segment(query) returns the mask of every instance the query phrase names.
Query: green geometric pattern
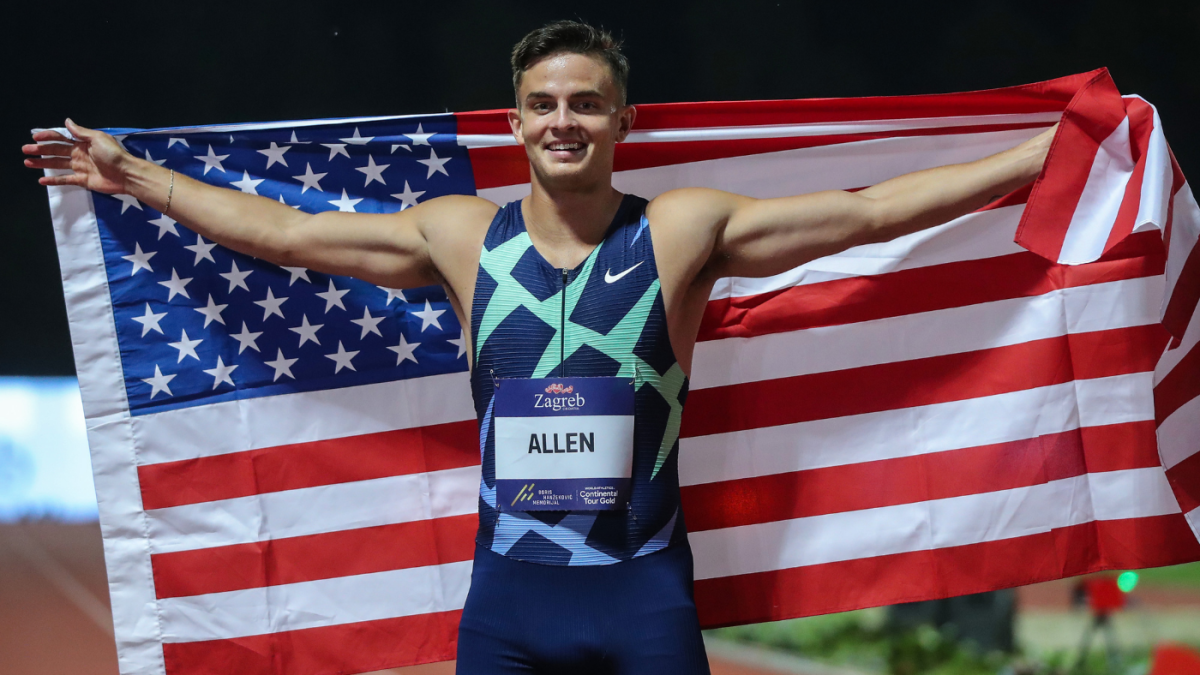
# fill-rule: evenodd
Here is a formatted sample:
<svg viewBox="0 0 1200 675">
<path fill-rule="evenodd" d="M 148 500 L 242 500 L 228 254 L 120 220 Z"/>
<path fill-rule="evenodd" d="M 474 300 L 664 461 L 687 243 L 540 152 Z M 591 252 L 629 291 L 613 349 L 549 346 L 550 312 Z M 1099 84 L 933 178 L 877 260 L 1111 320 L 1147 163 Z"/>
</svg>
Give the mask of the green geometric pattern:
<svg viewBox="0 0 1200 675">
<path fill-rule="evenodd" d="M 566 319 L 565 347 L 561 355 L 567 358 L 585 344 L 620 363 L 619 377 L 633 377 L 636 390 L 648 382 L 671 406 L 664 437 L 661 441 L 652 477 L 657 475 L 678 438 L 683 406 L 678 397 L 687 378 L 677 362 L 661 377 L 655 369 L 633 352 L 660 289 L 660 282 L 656 278 L 638 301 L 607 335 L 602 334 Z M 491 334 L 511 312 L 522 306 L 557 331 L 541 357 L 530 378 L 544 378 L 561 363 L 559 330 L 563 324 L 562 291 L 540 301 L 514 278 L 512 272 L 533 243 L 525 231 L 495 248 L 481 251 L 480 266 L 498 283 L 480 322 L 475 349 L 476 363 L 483 346 Z M 566 317 L 570 317 L 579 301 L 602 244 L 592 251 L 575 281 L 566 287 Z"/>
</svg>

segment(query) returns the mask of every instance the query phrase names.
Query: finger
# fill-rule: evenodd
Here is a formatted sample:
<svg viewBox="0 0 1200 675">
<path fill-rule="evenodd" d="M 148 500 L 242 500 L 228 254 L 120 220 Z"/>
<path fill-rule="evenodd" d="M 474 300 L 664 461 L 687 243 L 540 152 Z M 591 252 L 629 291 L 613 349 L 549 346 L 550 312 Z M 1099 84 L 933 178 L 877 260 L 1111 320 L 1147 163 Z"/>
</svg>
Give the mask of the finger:
<svg viewBox="0 0 1200 675">
<path fill-rule="evenodd" d="M 76 138 L 91 140 L 98 132 L 91 129 L 83 127 L 75 123 L 68 117 L 65 122 L 67 128 Z"/>
<path fill-rule="evenodd" d="M 25 154 L 39 156 L 70 156 L 74 145 L 61 143 L 39 143 L 37 144 L 29 144 L 22 146 L 22 150 Z"/>
<path fill-rule="evenodd" d="M 38 169 L 70 169 L 71 158 L 63 157 L 56 157 L 52 158 L 27 158 L 24 162 L 26 167 Z"/>
<path fill-rule="evenodd" d="M 46 186 L 62 186 L 71 185 L 85 187 L 86 178 L 75 174 L 65 174 L 56 176 L 43 176 L 38 179 L 39 184 Z"/>
<path fill-rule="evenodd" d="M 43 129 L 35 132 L 32 135 L 32 139 L 39 142 L 48 141 L 55 141 L 65 143 L 73 143 L 74 140 L 56 131 L 47 129 Z"/>
</svg>

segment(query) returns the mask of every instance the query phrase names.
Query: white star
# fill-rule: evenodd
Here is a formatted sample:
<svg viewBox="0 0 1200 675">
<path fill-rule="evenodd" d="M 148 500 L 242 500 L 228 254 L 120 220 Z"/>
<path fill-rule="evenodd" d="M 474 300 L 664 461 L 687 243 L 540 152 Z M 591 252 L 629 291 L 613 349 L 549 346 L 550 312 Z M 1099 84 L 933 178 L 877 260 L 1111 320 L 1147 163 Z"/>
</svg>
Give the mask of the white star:
<svg viewBox="0 0 1200 675">
<path fill-rule="evenodd" d="M 433 310 L 428 300 L 426 300 L 424 310 L 411 312 L 422 320 L 421 333 L 431 325 L 435 326 L 440 330 L 442 329 L 438 317 L 447 310 Z"/>
<path fill-rule="evenodd" d="M 231 133 L 229 136 L 229 144 L 232 145 L 235 143 L 235 140 L 233 135 Z"/>
<path fill-rule="evenodd" d="M 133 266 L 130 276 L 136 274 L 139 269 L 144 269 L 152 273 L 153 270 L 147 261 L 158 253 L 154 251 L 144 252 L 140 249 L 140 244 L 135 242 L 135 253 L 127 256 L 122 256 L 122 259 L 132 262 Z"/>
<path fill-rule="evenodd" d="M 237 187 L 244 193 L 248 194 L 257 195 L 257 186 L 266 179 L 259 179 L 255 180 L 250 178 L 248 171 L 244 171 L 242 179 L 238 181 L 231 182 L 230 185 Z"/>
<path fill-rule="evenodd" d="M 142 381 L 152 385 L 152 391 L 150 395 L 151 400 L 159 391 L 165 391 L 168 396 L 173 396 L 168 384 L 176 375 L 173 374 L 167 375 L 162 374 L 158 365 L 156 364 L 154 377 L 150 378 L 142 378 Z"/>
<path fill-rule="evenodd" d="M 235 261 L 231 261 L 231 270 L 227 273 L 218 274 L 229 281 L 229 286 L 228 293 L 232 293 L 235 288 L 239 287 L 249 291 L 248 286 L 244 280 L 254 271 L 250 270 L 243 271 L 238 268 Z"/>
<path fill-rule="evenodd" d="M 407 300 L 401 289 L 395 289 L 382 287 L 378 287 L 387 293 L 387 299 L 384 306 L 389 306 L 391 301 L 396 298 L 398 298 L 403 302 L 407 303 Z"/>
<path fill-rule="evenodd" d="M 174 268 L 172 268 L 172 278 L 168 281 L 161 281 L 157 283 L 166 287 L 169 291 L 168 302 L 177 295 L 182 295 L 186 298 L 190 298 L 185 288 L 192 278 L 185 278 L 181 279 Z"/>
<path fill-rule="evenodd" d="M 390 166 L 390 164 L 378 165 L 374 164 L 373 156 L 368 155 L 368 165 L 364 167 L 356 167 L 355 170 L 364 173 L 366 177 L 365 187 L 373 181 L 377 181 L 386 186 L 386 182 L 382 177 L 382 172 Z"/>
<path fill-rule="evenodd" d="M 417 363 L 418 361 L 414 354 L 415 349 L 422 343 L 408 343 L 403 335 L 401 335 L 399 344 L 392 346 L 388 346 L 387 349 L 393 351 L 397 354 L 397 360 L 396 365 L 398 366 L 406 359 Z"/>
<path fill-rule="evenodd" d="M 143 210 L 143 207 L 137 199 L 131 195 L 125 194 L 114 194 L 113 197 L 120 201 L 122 205 L 120 213 L 124 214 L 129 207 L 133 207 L 139 210 Z"/>
<path fill-rule="evenodd" d="M 396 149 L 402 148 L 409 152 L 413 152 L 411 146 L 404 144 L 391 144 L 390 154 L 394 154 Z"/>
<path fill-rule="evenodd" d="M 356 212 L 355 207 L 359 202 L 363 201 L 363 198 L 355 199 L 349 199 L 346 191 L 343 187 L 341 199 L 329 200 L 329 203 L 338 206 L 339 212 Z"/>
<path fill-rule="evenodd" d="M 335 306 L 344 310 L 346 309 L 341 299 L 345 294 L 349 292 L 349 289 L 343 290 L 336 289 L 333 280 L 329 279 L 329 290 L 325 292 L 319 292 L 314 294 L 326 301 L 325 313 L 327 313 Z"/>
<path fill-rule="evenodd" d="M 207 306 L 193 309 L 205 316 L 205 320 L 203 328 L 207 328 L 210 323 L 214 320 L 224 325 L 225 323 L 220 313 L 229 305 L 224 304 L 220 305 L 215 303 L 211 294 L 209 294 Z"/>
<path fill-rule="evenodd" d="M 352 370 L 356 370 L 351 361 L 360 352 L 356 351 L 346 352 L 340 340 L 338 343 L 338 351 L 333 354 L 327 354 L 326 357 L 336 362 L 335 374 L 339 372 L 344 367 Z"/>
<path fill-rule="evenodd" d="M 298 279 L 302 279 L 307 282 L 311 283 L 307 273 L 308 269 L 301 267 L 291 267 L 283 266 L 282 268 L 290 273 L 289 287 Z"/>
<path fill-rule="evenodd" d="M 201 236 L 197 234 L 197 240 L 196 244 L 185 246 L 184 248 L 195 253 L 195 257 L 194 266 L 199 264 L 201 260 L 207 259 L 215 264 L 215 260 L 210 252 L 218 244 L 205 242 Z"/>
<path fill-rule="evenodd" d="M 291 371 L 291 366 L 298 360 L 297 358 L 289 359 L 285 359 L 280 348 L 277 352 L 277 358 L 273 361 L 266 361 L 263 363 L 275 369 L 273 381 L 277 381 L 282 374 L 294 379 L 294 376 Z"/>
<path fill-rule="evenodd" d="M 455 339 L 449 339 L 448 342 L 458 347 L 458 352 L 456 358 L 462 358 L 466 352 L 466 340 L 463 331 L 460 330 L 459 338 Z"/>
<path fill-rule="evenodd" d="M 296 132 L 293 130 L 291 133 L 291 138 L 289 143 L 294 144 L 311 144 L 311 141 L 300 141 L 297 139 Z"/>
<path fill-rule="evenodd" d="M 282 194 L 280 194 L 279 197 L 278 202 L 286 206 L 289 206 L 294 209 L 300 209 L 300 205 L 289 205 L 285 202 Z"/>
<path fill-rule="evenodd" d="M 319 339 L 316 337 L 316 333 L 324 324 L 311 325 L 308 321 L 306 315 L 302 315 L 302 325 L 295 327 L 291 327 L 288 329 L 300 335 L 300 341 L 298 346 L 303 346 L 308 340 L 320 345 Z"/>
<path fill-rule="evenodd" d="M 224 382 L 236 387 L 230 375 L 239 365 L 232 365 L 226 366 L 223 362 L 221 356 L 218 356 L 217 365 L 212 369 L 206 369 L 202 371 L 214 377 L 213 390 L 217 389 L 219 385 Z"/>
<path fill-rule="evenodd" d="M 141 337 L 145 337 L 151 329 L 165 335 L 159 323 L 161 319 L 167 315 L 166 313 L 153 313 L 148 302 L 145 306 L 145 315 L 132 317 L 133 320 L 142 324 L 142 330 Z"/>
<path fill-rule="evenodd" d="M 262 300 L 253 303 L 264 308 L 263 322 L 271 315 L 277 315 L 284 319 L 284 315 L 279 307 L 289 298 L 285 297 L 276 298 L 273 294 L 272 289 L 268 287 L 266 298 Z"/>
<path fill-rule="evenodd" d="M 145 158 L 147 161 L 155 163 L 157 165 L 162 166 L 166 161 L 166 159 L 160 160 L 156 160 L 152 157 L 147 149 L 145 152 Z"/>
<path fill-rule="evenodd" d="M 303 194 L 310 188 L 314 188 L 319 191 L 323 191 L 318 182 L 328 174 L 324 173 L 312 173 L 310 164 L 306 162 L 306 173 L 302 176 L 293 176 L 293 178 L 302 182 L 303 186 L 301 195 Z"/>
<path fill-rule="evenodd" d="M 252 332 L 248 331 L 246 323 L 244 321 L 241 333 L 229 335 L 240 343 L 238 353 L 241 354 L 244 349 L 248 347 L 259 352 L 256 342 L 257 338 L 262 335 L 262 332 Z"/>
<path fill-rule="evenodd" d="M 427 191 L 412 191 L 407 181 L 404 182 L 404 192 L 392 194 L 390 196 L 403 202 L 402 209 L 415 206 L 419 197 L 420 197 Z"/>
<path fill-rule="evenodd" d="M 258 150 L 257 152 L 267 157 L 267 163 L 266 168 L 268 169 L 275 163 L 280 163 L 286 168 L 288 165 L 283 155 L 292 148 L 286 145 L 282 147 L 278 146 L 273 140 L 270 144 L 270 148 Z"/>
<path fill-rule="evenodd" d="M 340 154 L 349 158 L 350 156 L 346 149 L 346 144 L 342 143 L 338 143 L 334 144 L 321 144 L 321 145 L 330 149 L 330 153 L 328 161 L 332 161 L 334 157 Z"/>
<path fill-rule="evenodd" d="M 431 146 L 428 139 L 435 134 L 429 133 L 424 133 L 421 123 L 419 124 L 416 133 L 403 134 L 413 140 L 413 145 L 420 145 Z"/>
<path fill-rule="evenodd" d="M 362 330 L 360 340 L 366 337 L 367 333 L 373 333 L 382 337 L 382 334 L 377 325 L 387 317 L 384 315 L 377 317 L 372 317 L 369 312 L 368 308 L 364 307 L 364 313 L 363 318 L 350 321 L 360 326 Z"/>
<path fill-rule="evenodd" d="M 190 147 L 186 139 L 173 137 L 169 138 L 168 149 L 172 147 L 178 142 L 186 147 Z"/>
<path fill-rule="evenodd" d="M 363 145 L 374 139 L 374 137 L 361 137 L 359 131 L 356 126 L 350 138 L 342 138 L 338 140 L 348 144 Z"/>
<path fill-rule="evenodd" d="M 182 335 L 179 342 L 168 343 L 171 347 L 176 348 L 179 352 L 177 363 L 182 361 L 185 357 L 189 356 L 199 361 L 199 358 L 196 352 L 195 347 L 201 343 L 204 339 L 198 339 L 192 340 L 187 337 L 186 330 L 182 330 Z"/>
<path fill-rule="evenodd" d="M 178 237 L 179 234 L 175 226 L 178 222 L 166 215 L 162 215 L 154 220 L 149 220 L 148 223 L 159 228 L 158 238 L 160 241 L 165 234 L 170 233 Z"/>
<path fill-rule="evenodd" d="M 433 174 L 439 172 L 445 175 L 449 175 L 444 165 L 453 158 L 439 158 L 436 154 L 435 150 L 431 146 L 431 154 L 429 158 L 424 160 L 417 160 L 418 163 L 425 164 L 428 168 L 427 179 L 432 177 Z"/>
<path fill-rule="evenodd" d="M 225 171 L 221 162 L 229 157 L 229 155 L 216 155 L 211 144 L 208 146 L 208 154 L 204 156 L 195 156 L 195 159 L 201 160 L 205 165 L 202 175 L 206 175 L 213 167 L 223 172 Z"/>
</svg>

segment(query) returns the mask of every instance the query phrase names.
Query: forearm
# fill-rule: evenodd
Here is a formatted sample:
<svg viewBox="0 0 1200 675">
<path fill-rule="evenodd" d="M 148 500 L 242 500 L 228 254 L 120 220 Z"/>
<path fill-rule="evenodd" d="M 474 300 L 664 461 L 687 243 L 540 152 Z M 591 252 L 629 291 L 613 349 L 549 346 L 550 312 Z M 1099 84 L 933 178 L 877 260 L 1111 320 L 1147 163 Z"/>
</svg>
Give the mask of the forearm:
<svg viewBox="0 0 1200 675">
<path fill-rule="evenodd" d="M 943 166 L 902 175 L 858 192 L 859 196 L 870 198 L 877 214 L 873 239 L 882 241 L 944 223 L 980 208 L 997 198 L 1021 187 L 1036 178 L 1044 162 L 1053 135 L 1051 130 L 1010 149 L 969 163 Z"/>
<path fill-rule="evenodd" d="M 172 188 L 170 171 L 151 162 L 131 157 L 122 169 L 126 190 L 139 200 L 161 211 L 165 209 L 170 194 L 169 216 L 204 237 L 234 250 L 278 264 L 289 264 L 291 257 L 288 230 L 310 216 L 272 200 L 206 184 L 188 177 L 176 170 Z"/>
</svg>

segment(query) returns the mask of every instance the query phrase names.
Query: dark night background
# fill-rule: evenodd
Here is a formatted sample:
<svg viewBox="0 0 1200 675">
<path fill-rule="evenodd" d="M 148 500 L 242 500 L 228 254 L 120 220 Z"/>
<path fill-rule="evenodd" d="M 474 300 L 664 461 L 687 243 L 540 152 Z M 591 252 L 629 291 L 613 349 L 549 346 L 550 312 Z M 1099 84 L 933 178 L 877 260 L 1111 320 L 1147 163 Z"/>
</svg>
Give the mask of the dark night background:
<svg viewBox="0 0 1200 675">
<path fill-rule="evenodd" d="M 524 2 L 514 0 L 375 3 L 247 0 L 237 3 L 181 2 L 8 3 L 0 10 L 3 58 L 0 179 L 5 187 L 0 254 L 0 374 L 71 374 L 74 370 L 48 207 L 35 171 L 22 167 L 20 149 L 32 127 L 59 125 L 66 115 L 87 126 L 151 127 L 214 123 L 472 110 L 510 106 L 512 97 L 507 53 L 525 32 L 556 18 L 583 18 L 623 36 L 632 65 L 631 103 L 940 93 L 1015 85 L 1108 66 L 1121 92 L 1141 94 L 1158 107 L 1168 139 L 1186 173 L 1200 176 L 1200 76 L 1200 1 L 1124 2 L 778 2 L 697 0 L 688 3 L 611 1 L 606 3 Z"/>
</svg>

